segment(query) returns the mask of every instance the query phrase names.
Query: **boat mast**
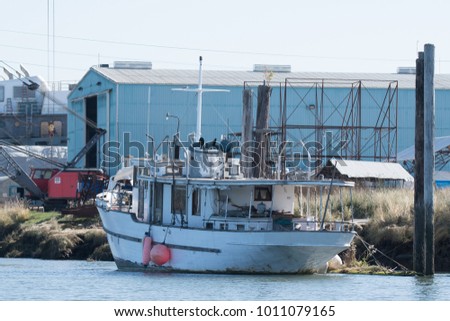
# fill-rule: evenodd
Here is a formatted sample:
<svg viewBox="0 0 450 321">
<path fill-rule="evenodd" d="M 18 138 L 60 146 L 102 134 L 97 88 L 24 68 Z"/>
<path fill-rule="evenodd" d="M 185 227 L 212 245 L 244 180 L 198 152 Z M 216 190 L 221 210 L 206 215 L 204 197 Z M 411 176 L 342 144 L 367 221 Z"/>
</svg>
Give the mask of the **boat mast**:
<svg viewBox="0 0 450 321">
<path fill-rule="evenodd" d="M 197 98 L 197 120 L 196 127 L 195 140 L 198 142 L 201 136 L 202 116 L 202 96 L 203 92 L 202 83 L 202 56 L 200 56 L 199 59 L 199 77 L 197 93 L 198 93 Z"/>
<path fill-rule="evenodd" d="M 198 142 L 201 136 L 202 118 L 202 96 L 204 92 L 230 92 L 229 90 L 223 89 L 203 89 L 202 78 L 202 62 L 203 60 L 201 55 L 199 58 L 199 72 L 198 87 L 194 89 L 186 88 L 173 88 L 172 91 L 179 91 L 196 92 L 198 96 L 197 97 L 197 116 L 196 123 L 195 140 Z"/>
</svg>

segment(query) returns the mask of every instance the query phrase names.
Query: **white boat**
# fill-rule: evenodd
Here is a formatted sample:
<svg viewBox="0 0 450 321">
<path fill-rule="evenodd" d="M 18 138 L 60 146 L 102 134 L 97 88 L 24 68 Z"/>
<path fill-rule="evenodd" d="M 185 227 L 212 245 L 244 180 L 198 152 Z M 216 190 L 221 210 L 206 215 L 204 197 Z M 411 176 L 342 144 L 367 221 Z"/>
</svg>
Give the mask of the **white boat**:
<svg viewBox="0 0 450 321">
<path fill-rule="evenodd" d="M 113 256 L 119 269 L 177 272 L 216 273 L 311 273 L 324 271 L 328 261 L 349 247 L 355 235 L 352 222 L 344 221 L 344 215 L 337 219 L 327 213 L 329 191 L 338 192 L 355 186 L 352 182 L 329 180 L 296 180 L 265 178 L 244 178 L 241 172 L 239 159 L 229 153 L 229 148 L 223 144 L 206 144 L 198 143 L 180 147 L 185 160 L 174 157 L 158 161 L 153 157 L 131 160 L 130 166 L 124 167 L 111 178 L 107 190 L 97 196 L 96 203 Z M 316 204 L 298 212 L 297 205 L 308 202 Z M 308 191 L 299 203 L 297 195 L 304 196 L 301 190 Z M 197 138 L 200 130 L 201 126 L 197 126 Z M 178 142 L 174 140 L 174 146 L 179 146 Z M 310 191 L 320 191 L 316 195 Z"/>
</svg>

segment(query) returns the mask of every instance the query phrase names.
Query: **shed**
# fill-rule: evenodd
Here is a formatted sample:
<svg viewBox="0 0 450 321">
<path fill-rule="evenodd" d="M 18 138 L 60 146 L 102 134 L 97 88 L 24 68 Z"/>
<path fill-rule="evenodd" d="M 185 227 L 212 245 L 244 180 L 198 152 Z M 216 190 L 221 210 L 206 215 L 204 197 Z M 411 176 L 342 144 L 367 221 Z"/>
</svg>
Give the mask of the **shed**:
<svg viewBox="0 0 450 321">
<path fill-rule="evenodd" d="M 327 178 L 332 178 L 334 173 L 334 178 L 350 180 L 354 181 L 361 186 L 368 187 L 413 187 L 414 178 L 398 163 L 350 160 L 338 159 L 333 158 L 327 161 L 326 166 L 319 172 Z"/>
</svg>

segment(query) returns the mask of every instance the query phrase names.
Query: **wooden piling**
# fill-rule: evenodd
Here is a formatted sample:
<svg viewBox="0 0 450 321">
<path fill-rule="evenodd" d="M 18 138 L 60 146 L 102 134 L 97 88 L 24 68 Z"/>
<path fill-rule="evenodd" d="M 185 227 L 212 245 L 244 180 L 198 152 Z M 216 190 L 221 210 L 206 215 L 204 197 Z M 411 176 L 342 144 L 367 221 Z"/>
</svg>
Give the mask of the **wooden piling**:
<svg viewBox="0 0 450 321">
<path fill-rule="evenodd" d="M 251 155 L 252 157 L 251 151 L 253 147 L 253 90 L 249 89 L 243 89 L 243 107 L 242 130 L 242 159 L 241 163 L 242 169 L 243 174 L 245 178 L 249 178 L 252 176 L 253 172 L 252 160 Z"/>
<path fill-rule="evenodd" d="M 415 157 L 414 180 L 414 226 L 413 255 L 413 267 L 416 272 L 420 274 L 423 274 L 425 270 L 425 247 L 424 243 L 425 227 L 425 215 L 423 198 L 424 192 L 424 175 L 423 171 L 424 167 L 423 162 L 424 132 L 424 110 L 423 87 L 423 83 L 424 61 L 423 52 L 419 52 L 418 58 L 416 61 L 416 89 L 415 93 L 416 97 L 415 134 Z"/>
<path fill-rule="evenodd" d="M 267 130 L 269 126 L 270 106 L 270 99 L 272 88 L 266 84 L 258 86 L 258 97 L 257 108 L 256 123 L 255 140 L 258 145 L 258 150 L 257 154 L 255 158 L 255 162 L 257 166 L 255 166 L 254 177 L 263 177 L 266 170 L 266 138 Z"/>
<path fill-rule="evenodd" d="M 433 183 L 434 169 L 434 130 L 435 126 L 434 95 L 434 45 L 426 44 L 424 52 L 419 52 L 419 57 L 416 62 L 416 121 L 415 144 L 415 183 L 414 206 L 415 214 L 414 223 L 414 270 L 418 273 L 424 275 L 434 275 L 434 269 L 434 187 Z"/>
<path fill-rule="evenodd" d="M 434 89 L 434 45 L 426 43 L 424 51 L 424 197 L 425 219 L 425 249 L 426 253 L 425 260 L 425 275 L 434 275 L 434 183 L 433 185 L 434 178 L 435 156 L 434 152 L 435 120 Z"/>
</svg>

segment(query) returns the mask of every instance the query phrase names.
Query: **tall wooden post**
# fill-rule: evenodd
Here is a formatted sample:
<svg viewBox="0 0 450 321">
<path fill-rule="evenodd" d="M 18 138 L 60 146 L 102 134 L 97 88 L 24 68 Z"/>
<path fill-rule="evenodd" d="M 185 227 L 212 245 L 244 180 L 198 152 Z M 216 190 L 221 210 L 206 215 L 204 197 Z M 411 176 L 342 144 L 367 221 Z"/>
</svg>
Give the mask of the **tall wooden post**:
<svg viewBox="0 0 450 321">
<path fill-rule="evenodd" d="M 416 121 L 415 144 L 415 186 L 414 207 L 415 211 L 414 242 L 414 270 L 418 273 L 424 275 L 434 275 L 434 188 L 433 184 L 434 168 L 434 130 L 435 126 L 434 97 L 434 45 L 426 44 L 424 52 L 419 53 L 419 57 L 416 63 Z"/>
<path fill-rule="evenodd" d="M 426 253 L 425 262 L 425 275 L 434 275 L 434 187 L 433 181 L 434 179 L 435 158 L 434 149 L 435 125 L 434 84 L 434 62 L 435 50 L 434 45 L 426 43 L 424 53 L 424 197 L 425 219 L 425 249 Z"/>
<path fill-rule="evenodd" d="M 418 58 L 416 61 L 416 107 L 415 130 L 415 157 L 414 180 L 414 217 L 413 266 L 414 270 L 420 274 L 424 274 L 425 268 L 425 247 L 424 243 L 425 229 L 425 215 L 423 199 L 424 191 L 424 175 L 423 171 L 424 167 L 423 161 L 424 135 L 424 110 L 423 87 L 423 80 L 424 63 L 423 52 L 419 52 Z"/>
<path fill-rule="evenodd" d="M 243 174 L 245 178 L 250 178 L 253 173 L 253 167 L 251 155 L 251 151 L 253 147 L 253 91 L 250 89 L 243 89 L 243 107 L 242 130 L 242 161 L 241 165 Z"/>
<path fill-rule="evenodd" d="M 254 155 L 257 157 L 254 175 L 256 178 L 264 176 L 265 171 L 266 167 L 265 164 L 266 160 L 265 158 L 267 149 L 266 142 L 266 135 L 269 123 L 270 103 L 270 97 L 272 89 L 271 87 L 264 84 L 259 86 L 258 87 L 258 100 L 257 107 L 256 124 L 255 141 L 259 146 L 258 151 L 258 155 Z"/>
</svg>

